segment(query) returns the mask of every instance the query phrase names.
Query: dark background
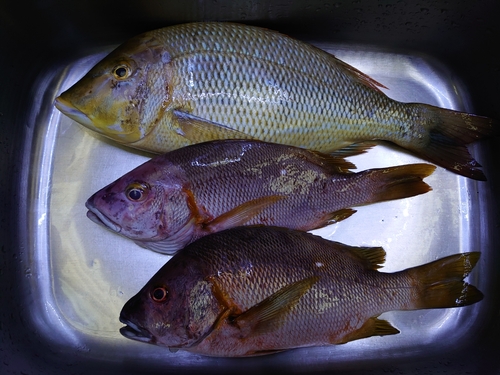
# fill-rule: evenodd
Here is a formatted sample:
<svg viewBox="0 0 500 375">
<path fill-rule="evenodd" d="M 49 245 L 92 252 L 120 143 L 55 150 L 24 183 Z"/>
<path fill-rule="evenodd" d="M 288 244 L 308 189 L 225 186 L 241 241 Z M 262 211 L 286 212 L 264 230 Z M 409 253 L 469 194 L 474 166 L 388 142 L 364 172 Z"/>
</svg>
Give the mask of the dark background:
<svg viewBox="0 0 500 375">
<path fill-rule="evenodd" d="M 240 22 L 272 28 L 300 39 L 319 42 L 352 43 L 366 44 L 397 51 L 424 53 L 437 59 L 461 79 L 469 94 L 476 113 L 500 119 L 500 60 L 497 55 L 500 44 L 500 1 L 465 1 L 364 1 L 360 0 L 312 1 L 247 0 L 243 1 L 180 1 L 82 0 L 4 1 L 0 5 L 0 374 L 40 374 L 99 373 L 103 370 L 72 358 L 62 358 L 47 349 L 23 314 L 30 291 L 18 288 L 26 242 L 20 210 L 29 194 L 22 190 L 26 185 L 27 174 L 26 141 L 33 133 L 28 108 L 35 99 L 32 94 L 33 83 L 50 68 L 86 55 L 97 48 L 120 43 L 141 32 L 182 22 L 211 20 Z M 433 358 L 415 363 L 388 363 L 386 368 L 366 371 L 375 374 L 391 373 L 402 374 L 487 374 L 500 373 L 500 311 L 498 303 L 485 321 L 486 330 L 477 333 L 477 341 L 462 344 L 461 349 L 442 358 Z M 498 223 L 499 164 L 499 138 L 485 143 L 483 148 L 491 199 L 494 204 L 494 222 Z M 498 243 L 498 224 L 485 228 Z M 128 369 L 120 368 L 122 374 Z"/>
</svg>

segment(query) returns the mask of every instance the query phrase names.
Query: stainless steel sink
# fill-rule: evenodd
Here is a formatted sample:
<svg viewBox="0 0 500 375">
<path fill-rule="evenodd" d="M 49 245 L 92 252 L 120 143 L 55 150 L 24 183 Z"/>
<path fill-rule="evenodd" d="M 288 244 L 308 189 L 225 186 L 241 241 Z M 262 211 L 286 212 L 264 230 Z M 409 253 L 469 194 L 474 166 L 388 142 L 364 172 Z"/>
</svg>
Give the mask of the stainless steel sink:
<svg viewBox="0 0 500 375">
<path fill-rule="evenodd" d="M 500 69 L 494 52 L 500 43 L 499 6 L 495 1 L 424 1 L 416 3 L 395 1 L 270 1 L 254 3 L 209 1 L 119 2 L 103 1 L 71 2 L 55 0 L 43 4 L 35 1 L 0 5 L 0 142 L 0 203 L 0 374 L 221 373 L 275 371 L 282 373 L 417 374 L 500 374 L 500 325 L 497 320 L 500 313 L 499 182 L 500 137 L 478 143 L 469 148 L 482 165 L 489 181 L 479 182 L 459 177 L 440 168 L 426 180 L 434 190 L 422 196 L 359 208 L 354 217 L 315 232 L 327 238 L 353 245 L 383 246 L 388 254 L 383 272 L 391 272 L 428 262 L 456 252 L 481 251 L 483 256 L 468 280 L 486 294 L 482 302 L 465 308 L 386 313 L 382 316 L 402 332 L 397 336 L 368 338 L 339 346 L 302 349 L 265 357 L 245 359 L 214 359 L 134 342 L 120 335 L 119 309 L 169 258 L 143 249 L 86 219 L 85 200 L 94 192 L 149 158 L 149 155 L 121 147 L 86 130 L 53 108 L 53 99 L 82 76 L 91 66 L 119 43 L 140 32 L 181 22 L 205 20 L 236 21 L 272 28 L 318 45 L 388 86 L 387 95 L 402 101 L 418 101 L 500 119 L 499 101 Z M 399 149 L 381 144 L 367 154 L 350 158 L 361 169 L 421 161 Z"/>
</svg>

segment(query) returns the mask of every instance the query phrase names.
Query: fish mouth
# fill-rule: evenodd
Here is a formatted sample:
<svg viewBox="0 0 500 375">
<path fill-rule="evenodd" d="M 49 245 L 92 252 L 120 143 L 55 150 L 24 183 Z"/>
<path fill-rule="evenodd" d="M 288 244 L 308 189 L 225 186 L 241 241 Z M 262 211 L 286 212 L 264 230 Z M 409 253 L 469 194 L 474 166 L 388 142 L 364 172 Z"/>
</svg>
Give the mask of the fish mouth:
<svg viewBox="0 0 500 375">
<path fill-rule="evenodd" d="M 155 339 L 151 333 L 145 329 L 138 326 L 134 323 L 124 318 L 120 317 L 120 321 L 126 325 L 119 329 L 120 333 L 125 337 L 134 340 L 147 343 L 154 343 Z"/>
<path fill-rule="evenodd" d="M 120 233 L 122 229 L 120 225 L 116 224 L 103 214 L 88 201 L 87 201 L 85 205 L 88 210 L 87 215 L 88 218 L 95 223 L 105 227 L 117 233 Z"/>
<path fill-rule="evenodd" d="M 109 123 L 105 121 L 100 121 L 98 117 L 91 118 L 79 109 L 72 103 L 63 97 L 65 93 L 56 98 L 54 102 L 55 107 L 61 112 L 73 120 L 98 133 L 111 138 L 120 143 L 132 143 L 141 140 L 144 136 L 138 127 L 135 129 L 124 129 L 121 122 Z"/>
<path fill-rule="evenodd" d="M 55 99 L 54 105 L 57 109 L 70 118 L 83 125 L 89 127 L 94 128 L 94 125 L 91 119 L 84 113 L 77 108 L 70 102 L 65 99 L 61 95 Z"/>
</svg>

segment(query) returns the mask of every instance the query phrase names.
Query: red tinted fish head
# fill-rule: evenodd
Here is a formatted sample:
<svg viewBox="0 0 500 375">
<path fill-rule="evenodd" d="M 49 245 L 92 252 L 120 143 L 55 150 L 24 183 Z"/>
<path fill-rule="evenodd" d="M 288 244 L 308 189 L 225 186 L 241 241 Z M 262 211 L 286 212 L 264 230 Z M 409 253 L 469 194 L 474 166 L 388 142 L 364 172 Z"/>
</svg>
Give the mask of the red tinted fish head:
<svg viewBox="0 0 500 375">
<path fill-rule="evenodd" d="M 144 286 L 142 290 L 128 301 L 124 306 L 120 314 L 120 321 L 127 325 L 119 330 L 125 337 L 135 340 L 172 348 L 189 348 L 195 346 L 207 336 L 213 328 L 214 323 L 217 319 L 221 308 L 213 294 L 211 284 L 203 278 L 196 266 L 196 260 L 175 256 Z"/>
<path fill-rule="evenodd" d="M 85 202 L 88 209 L 87 216 L 96 223 L 104 226 L 115 232 L 140 243 L 160 241 L 170 236 L 188 223 L 190 219 L 190 211 L 182 187 L 182 183 L 173 173 L 166 173 L 155 163 L 150 161 L 140 166 L 94 194 Z M 161 174 L 163 179 L 158 178 Z"/>
</svg>

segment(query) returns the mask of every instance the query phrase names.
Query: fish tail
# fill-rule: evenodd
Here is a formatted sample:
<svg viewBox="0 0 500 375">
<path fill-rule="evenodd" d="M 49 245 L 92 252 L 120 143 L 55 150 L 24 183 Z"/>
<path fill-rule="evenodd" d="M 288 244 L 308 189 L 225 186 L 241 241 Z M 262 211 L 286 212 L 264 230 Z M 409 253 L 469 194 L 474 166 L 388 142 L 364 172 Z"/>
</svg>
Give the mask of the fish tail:
<svg viewBox="0 0 500 375">
<path fill-rule="evenodd" d="M 426 193 L 433 189 L 422 179 L 433 173 L 436 167 L 432 165 L 423 163 L 384 168 L 373 169 L 363 172 L 370 175 L 370 180 L 376 182 L 376 187 L 370 198 L 366 203 L 372 203 L 410 197 Z"/>
<path fill-rule="evenodd" d="M 479 252 L 464 253 L 452 255 L 418 267 L 403 271 L 408 273 L 415 286 L 414 293 L 412 297 L 413 303 L 412 309 L 446 308 L 464 306 L 473 304 L 479 301 L 483 298 L 483 294 L 475 287 L 463 281 L 464 278 L 468 276 L 478 261 L 480 256 Z"/>
<path fill-rule="evenodd" d="M 470 155 L 466 145 L 478 140 L 493 136 L 500 135 L 499 121 L 484 117 L 423 104 L 415 104 L 419 107 L 423 117 L 427 119 L 424 126 L 427 134 L 421 136 L 410 148 L 425 159 L 432 162 L 453 172 L 472 179 L 485 181 L 486 177 L 481 169 L 481 165 Z"/>
</svg>

